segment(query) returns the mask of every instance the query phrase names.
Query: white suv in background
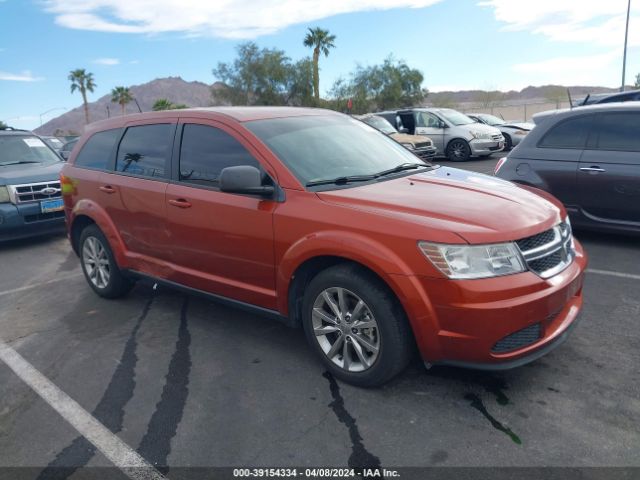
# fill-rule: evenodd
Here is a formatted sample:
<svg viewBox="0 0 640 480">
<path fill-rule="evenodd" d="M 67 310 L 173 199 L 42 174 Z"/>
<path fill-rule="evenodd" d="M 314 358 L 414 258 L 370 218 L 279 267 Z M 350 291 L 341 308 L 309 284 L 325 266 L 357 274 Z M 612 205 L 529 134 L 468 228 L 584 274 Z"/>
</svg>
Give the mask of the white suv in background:
<svg viewBox="0 0 640 480">
<path fill-rule="evenodd" d="M 429 136 L 438 150 L 438 156 L 445 156 L 452 161 L 466 161 L 473 156 L 486 157 L 492 154 L 503 150 L 505 140 L 501 132 L 496 128 L 478 123 L 467 116 L 453 109 L 439 108 L 414 108 L 402 110 L 381 112 L 376 114 L 385 118 L 401 132 L 411 134 Z"/>
</svg>

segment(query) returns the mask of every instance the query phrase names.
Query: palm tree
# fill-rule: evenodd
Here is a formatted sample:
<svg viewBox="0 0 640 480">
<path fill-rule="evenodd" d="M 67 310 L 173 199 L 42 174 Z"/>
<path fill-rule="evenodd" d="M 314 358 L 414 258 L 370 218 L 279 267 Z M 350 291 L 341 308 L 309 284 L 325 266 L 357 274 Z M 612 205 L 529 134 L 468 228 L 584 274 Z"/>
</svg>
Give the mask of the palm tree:
<svg viewBox="0 0 640 480">
<path fill-rule="evenodd" d="M 112 97 L 110 102 L 117 103 L 121 106 L 122 111 L 122 115 L 125 115 L 125 106 L 133 100 L 133 96 L 130 91 L 128 87 L 119 86 L 112 89 L 111 94 Z"/>
<path fill-rule="evenodd" d="M 85 121 L 87 125 L 90 122 L 87 98 L 87 92 L 93 92 L 96 85 L 93 78 L 93 74 L 84 70 L 86 69 L 77 69 L 69 72 L 68 78 L 71 82 L 71 93 L 79 90 L 82 96 L 85 116 Z"/>
<path fill-rule="evenodd" d="M 162 98 L 157 100 L 156 101 L 153 105 L 152 110 L 155 111 L 170 110 L 175 108 L 174 104 L 166 98 Z"/>
<path fill-rule="evenodd" d="M 328 30 L 324 30 L 318 27 L 313 29 L 309 28 L 309 31 L 304 39 L 304 45 L 308 47 L 313 47 L 313 72 L 314 94 L 316 101 L 319 100 L 319 58 L 321 53 L 324 53 L 325 57 L 327 57 L 331 48 L 335 48 L 334 42 L 337 36 L 333 35 L 330 35 Z"/>
</svg>

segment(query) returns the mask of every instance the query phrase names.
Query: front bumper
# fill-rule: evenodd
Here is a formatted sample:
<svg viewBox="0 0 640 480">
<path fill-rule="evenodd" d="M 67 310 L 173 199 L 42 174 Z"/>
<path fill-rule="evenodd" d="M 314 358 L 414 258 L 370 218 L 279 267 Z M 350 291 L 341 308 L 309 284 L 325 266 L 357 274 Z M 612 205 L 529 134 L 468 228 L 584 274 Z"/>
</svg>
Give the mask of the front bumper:
<svg viewBox="0 0 640 480">
<path fill-rule="evenodd" d="M 444 364 L 491 370 L 513 368 L 537 359 L 562 343 L 578 317 L 582 304 L 582 289 L 587 260 L 581 246 L 576 241 L 576 256 L 573 262 L 562 272 L 548 279 L 543 279 L 532 272 L 488 279 L 456 281 L 416 276 L 420 291 L 412 299 L 422 298 L 423 308 L 409 313 L 416 340 L 426 364 Z M 497 348 L 506 338 L 518 338 L 516 334 L 533 328 L 536 333 L 536 337 L 526 336 L 526 341 L 506 350 Z"/>
<path fill-rule="evenodd" d="M 17 205 L 6 203 L 0 204 L 0 241 L 6 241 L 35 236 L 57 233 L 61 233 L 65 231 L 65 220 L 63 211 L 42 214 L 40 210 L 40 204 L 36 202 Z"/>
<path fill-rule="evenodd" d="M 501 139 L 495 140 L 489 140 L 479 139 L 473 140 L 469 142 L 473 156 L 489 155 L 496 152 L 502 151 L 504 148 L 504 137 L 501 137 Z"/>
<path fill-rule="evenodd" d="M 430 160 L 434 159 L 437 153 L 437 148 L 434 146 L 429 146 L 431 147 L 426 147 L 412 150 L 412 154 L 413 153 L 420 158 L 424 160 Z"/>
</svg>

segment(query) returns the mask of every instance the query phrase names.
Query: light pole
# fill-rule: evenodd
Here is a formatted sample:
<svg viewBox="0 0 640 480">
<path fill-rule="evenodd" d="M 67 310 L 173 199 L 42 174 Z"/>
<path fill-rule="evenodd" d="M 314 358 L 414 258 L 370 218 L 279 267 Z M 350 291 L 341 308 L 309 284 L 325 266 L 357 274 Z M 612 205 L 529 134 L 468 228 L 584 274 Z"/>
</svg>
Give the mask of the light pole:
<svg viewBox="0 0 640 480">
<path fill-rule="evenodd" d="M 631 5 L 631 0 L 628 0 L 628 6 L 626 20 L 625 38 L 624 45 L 623 65 L 622 76 L 622 83 L 620 91 L 623 92 L 625 91 L 626 75 L 626 67 L 627 49 L 628 39 L 629 25 Z"/>
<path fill-rule="evenodd" d="M 43 116 L 51 112 L 58 110 L 66 110 L 66 107 L 56 107 L 39 114 L 40 120 L 40 126 L 44 125 L 43 124 L 43 119 L 42 121 Z"/>
</svg>

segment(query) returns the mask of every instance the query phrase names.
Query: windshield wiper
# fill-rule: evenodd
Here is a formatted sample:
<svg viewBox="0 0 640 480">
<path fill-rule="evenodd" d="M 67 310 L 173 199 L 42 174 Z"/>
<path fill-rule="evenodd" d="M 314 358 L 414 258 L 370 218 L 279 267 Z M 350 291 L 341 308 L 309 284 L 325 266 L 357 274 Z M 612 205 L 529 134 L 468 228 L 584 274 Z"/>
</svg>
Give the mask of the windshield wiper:
<svg viewBox="0 0 640 480">
<path fill-rule="evenodd" d="M 39 161 L 16 161 L 14 162 L 10 162 L 0 163 L 0 166 L 5 166 L 21 164 L 26 164 L 39 163 L 43 163 Z"/>
<path fill-rule="evenodd" d="M 384 176 L 409 170 L 412 170 L 420 168 L 433 168 L 432 166 L 424 163 L 405 163 L 395 167 L 391 169 L 376 173 L 374 178 L 378 178 Z"/>
<path fill-rule="evenodd" d="M 333 179 L 329 179 L 313 181 L 307 183 L 305 187 L 311 187 L 315 186 L 335 184 L 336 185 L 343 185 L 354 182 L 364 182 L 377 179 L 377 175 L 361 175 L 359 176 L 348 176 L 338 177 Z"/>
</svg>

